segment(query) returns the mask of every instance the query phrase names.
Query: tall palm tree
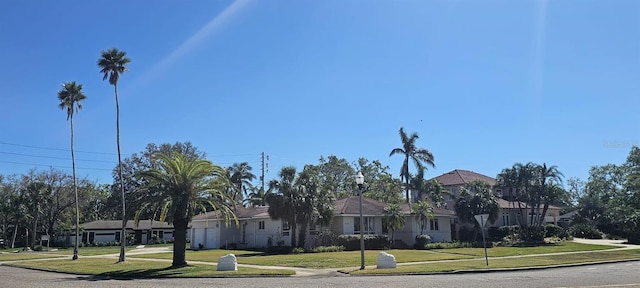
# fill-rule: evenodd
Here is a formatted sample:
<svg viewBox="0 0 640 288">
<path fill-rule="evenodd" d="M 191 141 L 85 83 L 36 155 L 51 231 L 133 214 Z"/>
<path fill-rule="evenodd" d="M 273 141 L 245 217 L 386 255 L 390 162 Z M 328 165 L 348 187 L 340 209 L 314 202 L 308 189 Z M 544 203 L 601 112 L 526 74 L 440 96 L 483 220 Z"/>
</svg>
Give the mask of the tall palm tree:
<svg viewBox="0 0 640 288">
<path fill-rule="evenodd" d="M 58 91 L 58 99 L 60 100 L 59 107 L 65 111 L 66 109 L 67 119 L 70 123 L 70 135 L 72 166 L 73 188 L 74 188 L 76 212 L 75 226 L 75 242 L 73 255 L 72 259 L 74 260 L 78 259 L 78 250 L 79 242 L 78 238 L 79 230 L 79 207 L 77 183 L 75 164 L 74 143 L 74 136 L 73 115 L 83 108 L 81 102 L 87 98 L 82 89 L 82 85 L 72 81 L 63 84 L 63 89 Z"/>
<path fill-rule="evenodd" d="M 558 169 L 556 165 L 548 166 L 545 162 L 541 165 L 537 165 L 536 170 L 537 171 L 536 175 L 539 179 L 537 181 L 539 193 L 537 196 L 535 208 L 539 210 L 541 205 L 543 205 L 543 212 L 539 215 L 537 224 L 540 226 L 544 223 L 544 216 L 551 201 L 555 201 L 559 196 L 560 187 L 554 187 L 558 184 L 562 184 L 562 179 L 564 176 Z"/>
<path fill-rule="evenodd" d="M 228 202 L 224 189 L 229 183 L 224 169 L 204 159 L 191 159 L 182 154 L 175 153 L 171 155 L 161 154 L 156 155 L 157 167 L 141 172 L 140 176 L 148 182 L 135 193 L 146 200 L 139 212 L 151 206 L 161 207 L 160 221 L 172 222 L 174 226 L 174 250 L 172 267 L 181 267 L 187 265 L 185 257 L 186 241 L 186 235 L 188 224 L 197 212 L 214 210 L 228 224 L 232 218 L 238 224 L 237 218 Z M 136 215 L 136 221 L 140 220 Z"/>
<path fill-rule="evenodd" d="M 302 201 L 300 193 L 295 185 L 296 171 L 296 167 L 283 167 L 279 173 L 279 179 L 270 181 L 269 184 L 269 190 L 274 191 L 265 199 L 269 206 L 268 213 L 273 220 L 281 219 L 285 220 L 288 224 L 291 230 L 291 246 L 296 248 L 296 237 L 298 218 L 297 220 L 299 206 Z"/>
<path fill-rule="evenodd" d="M 118 170 L 120 179 L 124 179 L 123 178 L 120 143 L 120 111 L 119 106 L 117 85 L 121 74 L 128 71 L 127 65 L 131 60 L 126 57 L 126 52 L 118 50 L 117 48 L 111 48 L 101 52 L 101 57 L 96 64 L 101 68 L 100 73 L 103 73 L 103 81 L 108 79 L 110 84 L 114 86 L 114 90 L 116 105 L 116 120 L 117 140 L 118 162 Z M 127 219 L 126 218 L 125 196 L 124 187 L 121 180 L 120 182 L 120 187 L 122 199 L 122 217 L 121 242 L 121 247 L 119 259 L 119 262 L 125 262 L 125 228 Z"/>
<path fill-rule="evenodd" d="M 434 156 L 429 150 L 422 148 L 418 148 L 416 145 L 416 140 L 420 137 L 415 132 L 410 135 L 407 135 L 403 127 L 400 127 L 399 133 L 403 147 L 393 149 L 390 153 L 389 156 L 396 154 L 402 154 L 405 156 L 400 173 L 401 178 L 404 179 L 405 185 L 406 201 L 410 202 L 409 193 L 411 176 L 409 172 L 409 163 L 411 159 L 421 176 L 426 169 L 425 164 L 434 168 Z"/>
<path fill-rule="evenodd" d="M 228 174 L 231 182 L 235 187 L 234 203 L 242 202 L 242 198 L 243 191 L 246 197 L 248 194 L 247 189 L 252 186 L 251 181 L 257 177 L 252 172 L 252 167 L 246 162 L 241 163 L 235 163 L 230 167 L 227 168 Z"/>
</svg>

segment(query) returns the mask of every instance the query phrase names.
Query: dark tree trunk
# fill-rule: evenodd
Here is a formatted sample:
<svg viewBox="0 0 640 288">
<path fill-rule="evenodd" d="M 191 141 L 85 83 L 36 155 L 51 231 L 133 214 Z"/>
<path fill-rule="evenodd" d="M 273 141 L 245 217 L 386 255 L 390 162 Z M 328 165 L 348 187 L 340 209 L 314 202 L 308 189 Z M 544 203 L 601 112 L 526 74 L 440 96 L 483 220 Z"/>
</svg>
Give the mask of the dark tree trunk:
<svg viewBox="0 0 640 288">
<path fill-rule="evenodd" d="M 173 223 L 174 227 L 174 241 L 173 258 L 172 267 L 183 267 L 187 265 L 186 258 L 186 234 L 188 225 L 188 221 L 185 219 L 174 219 Z"/>
<path fill-rule="evenodd" d="M 306 236 L 307 224 L 305 223 L 303 224 L 301 224 L 301 228 L 299 229 L 299 233 L 298 246 L 303 248 L 305 245 L 306 240 Z"/>
<path fill-rule="evenodd" d="M 290 223 L 291 233 L 290 235 L 291 239 L 291 247 L 297 247 L 296 244 L 296 235 L 297 229 L 295 220 Z"/>
</svg>

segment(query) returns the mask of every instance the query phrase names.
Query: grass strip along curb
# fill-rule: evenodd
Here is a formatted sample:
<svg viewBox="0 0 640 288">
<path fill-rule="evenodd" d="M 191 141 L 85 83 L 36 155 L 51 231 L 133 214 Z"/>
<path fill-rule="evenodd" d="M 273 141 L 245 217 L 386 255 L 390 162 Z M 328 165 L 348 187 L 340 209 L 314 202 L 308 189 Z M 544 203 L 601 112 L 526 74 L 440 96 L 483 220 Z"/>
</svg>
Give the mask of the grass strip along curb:
<svg viewBox="0 0 640 288">
<path fill-rule="evenodd" d="M 155 278 L 198 277 L 237 277 L 258 276 L 262 277 L 273 276 L 290 276 L 296 273 L 292 270 L 266 269 L 260 269 L 244 267 L 238 267 L 238 271 L 216 271 L 216 266 L 203 264 L 189 265 L 185 267 L 173 268 L 166 262 L 149 261 L 139 260 L 129 260 L 124 263 L 116 263 L 114 259 L 102 258 L 81 258 L 77 260 L 50 260 L 5 264 L 9 266 L 72 274 L 91 275 L 99 277 L 122 279 Z"/>
<path fill-rule="evenodd" d="M 393 269 L 384 269 L 368 268 L 364 270 L 344 269 L 339 270 L 339 272 L 353 275 L 400 275 L 423 274 L 455 273 L 515 270 L 529 268 L 557 267 L 562 266 L 572 266 L 580 264 L 592 264 L 623 261 L 640 260 L 640 249 L 634 249 L 632 250 L 604 251 L 597 251 L 584 253 L 568 254 L 563 254 L 561 258 L 557 255 L 552 255 L 534 256 L 518 258 L 501 258 L 489 259 L 489 266 L 486 265 L 484 259 L 478 259 L 405 265 L 400 265 Z"/>
</svg>

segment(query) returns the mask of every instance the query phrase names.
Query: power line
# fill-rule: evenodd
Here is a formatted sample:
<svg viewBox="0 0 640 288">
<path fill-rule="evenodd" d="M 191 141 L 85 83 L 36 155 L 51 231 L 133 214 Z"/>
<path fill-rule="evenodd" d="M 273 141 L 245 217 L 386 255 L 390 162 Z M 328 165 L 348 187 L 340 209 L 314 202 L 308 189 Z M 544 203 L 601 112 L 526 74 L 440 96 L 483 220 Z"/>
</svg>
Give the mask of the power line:
<svg viewBox="0 0 640 288">
<path fill-rule="evenodd" d="M 54 165 L 39 164 L 27 163 L 20 162 L 6 161 L 1 161 L 0 159 L 0 163 L 16 164 L 21 165 L 39 166 L 42 167 L 50 167 L 66 169 L 70 169 L 73 167 Z M 76 167 L 76 169 L 83 170 L 95 170 L 110 171 L 114 169 L 110 168 L 92 168 Z"/>
<path fill-rule="evenodd" d="M 10 143 L 4 142 L 0 142 L 1 145 L 15 146 L 20 147 L 32 148 L 48 150 L 70 152 L 70 149 L 53 148 L 29 145 Z M 78 150 L 74 150 L 74 152 L 85 153 L 95 154 L 110 155 L 117 155 L 116 153 L 98 152 L 86 151 Z"/>
<path fill-rule="evenodd" d="M 33 157 L 42 158 L 54 159 L 63 160 L 71 160 L 70 157 L 66 158 L 64 157 L 60 157 L 46 156 L 40 155 L 24 154 L 20 153 L 6 152 L 0 151 L 0 154 L 14 155 L 21 156 Z M 95 162 L 110 163 L 115 164 L 116 162 L 115 161 L 99 160 L 80 159 L 76 159 L 76 161 L 91 162 Z"/>
<path fill-rule="evenodd" d="M 11 146 L 31 148 L 47 150 L 58 151 L 70 152 L 70 149 L 57 148 L 38 146 L 32 145 L 20 144 L 4 142 L 0 142 L 0 145 L 6 145 Z M 211 155 L 207 156 L 213 158 L 222 157 L 234 157 L 249 156 L 256 155 L 251 153 L 245 153 L 243 154 L 231 154 Z M 117 155 L 117 153 L 101 152 L 92 151 L 74 150 L 74 152 L 83 153 L 93 154 L 112 155 Z M 122 153 L 121 156 L 130 156 L 133 154 L 126 154 Z"/>
</svg>

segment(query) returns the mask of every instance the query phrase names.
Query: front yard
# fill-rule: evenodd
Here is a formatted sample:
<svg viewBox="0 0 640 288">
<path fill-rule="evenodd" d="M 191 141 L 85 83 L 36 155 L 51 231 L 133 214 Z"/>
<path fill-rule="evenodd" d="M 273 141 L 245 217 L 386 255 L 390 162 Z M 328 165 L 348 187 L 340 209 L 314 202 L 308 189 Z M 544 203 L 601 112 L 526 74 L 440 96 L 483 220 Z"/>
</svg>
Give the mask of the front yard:
<svg viewBox="0 0 640 288">
<path fill-rule="evenodd" d="M 6 253 L 0 254 L 0 262 L 44 258 L 41 260 L 10 263 L 13 266 L 24 267 L 79 274 L 128 278 L 155 277 L 196 277 L 285 276 L 294 275 L 297 268 L 314 269 L 328 269 L 354 275 L 381 274 L 418 274 L 467 270 L 506 269 L 525 267 L 562 265 L 589 262 L 640 259 L 640 249 L 614 250 L 615 246 L 563 242 L 557 244 L 532 247 L 500 247 L 488 248 L 489 266 L 485 264 L 483 248 L 467 248 L 420 250 L 388 250 L 384 251 L 395 256 L 399 268 L 391 269 L 374 269 L 379 250 L 367 250 L 365 254 L 365 263 L 370 266 L 364 270 L 358 270 L 360 263 L 360 251 L 354 251 L 276 255 L 268 255 L 260 252 L 241 250 L 213 250 L 187 251 L 186 256 L 190 263 L 188 267 L 175 269 L 169 268 L 172 256 L 171 252 L 148 254 L 128 255 L 126 263 L 116 263 L 116 255 L 119 250 L 108 247 L 85 248 L 81 251 L 79 260 L 73 262 L 70 258 L 50 259 L 45 258 L 70 256 L 67 250 L 57 253 L 50 252 Z M 215 265 L 219 258 L 230 253 L 235 254 L 239 265 L 237 272 L 218 272 Z M 260 266 L 277 266 L 259 270 Z M 83 257 L 90 254 L 105 256 Z M 243 268 L 242 264 L 257 265 Z"/>
</svg>

